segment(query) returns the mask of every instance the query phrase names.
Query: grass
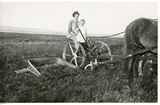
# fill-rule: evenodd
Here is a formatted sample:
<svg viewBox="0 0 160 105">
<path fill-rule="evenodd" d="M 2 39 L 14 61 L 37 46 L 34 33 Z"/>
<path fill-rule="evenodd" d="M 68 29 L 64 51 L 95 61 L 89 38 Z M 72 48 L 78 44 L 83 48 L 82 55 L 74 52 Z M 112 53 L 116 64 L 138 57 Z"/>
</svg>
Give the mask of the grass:
<svg viewBox="0 0 160 105">
<path fill-rule="evenodd" d="M 63 38 L 50 36 L 41 36 L 41 37 L 33 35 L 23 35 L 11 34 L 12 38 L 6 38 L 10 36 L 4 37 L 1 32 L 1 37 L 0 50 L 0 101 L 3 102 L 157 102 L 157 93 L 150 91 L 150 93 L 143 90 L 135 90 L 140 92 L 134 95 L 131 95 L 131 90 L 128 85 L 128 78 L 127 73 L 123 68 L 121 63 L 116 63 L 114 66 L 110 65 L 102 65 L 97 67 L 92 71 L 86 71 L 79 69 L 75 70 L 67 67 L 61 66 L 49 66 L 45 65 L 41 67 L 37 66 L 42 75 L 39 78 L 30 73 L 17 74 L 13 71 L 26 67 L 27 67 L 25 59 L 26 57 L 45 56 L 56 56 L 61 57 L 63 47 L 64 47 L 65 43 Z M 115 54 L 122 55 L 123 51 L 122 46 L 123 48 L 123 41 L 119 39 L 98 39 L 98 40 L 103 40 L 109 44 L 114 55 Z M 111 42 L 114 40 L 119 40 L 117 41 Z M 13 36 L 17 36 L 15 39 Z M 97 39 L 93 38 L 93 40 L 97 40 Z M 8 36 L 9 34 L 4 33 Z"/>
</svg>

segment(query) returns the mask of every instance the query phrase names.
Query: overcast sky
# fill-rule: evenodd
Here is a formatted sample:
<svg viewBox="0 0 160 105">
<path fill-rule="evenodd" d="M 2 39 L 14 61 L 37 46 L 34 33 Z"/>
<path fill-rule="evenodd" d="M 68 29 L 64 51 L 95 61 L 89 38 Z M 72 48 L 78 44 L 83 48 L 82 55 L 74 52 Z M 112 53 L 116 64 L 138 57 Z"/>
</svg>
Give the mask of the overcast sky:
<svg viewBox="0 0 160 105">
<path fill-rule="evenodd" d="M 88 33 L 101 34 L 108 34 L 117 33 L 123 31 L 128 24 L 135 19 L 140 17 L 153 18 L 157 18 L 157 3 L 155 2 L 25 2 L 13 2 L 15 3 L 9 2 L 1 2 L 0 5 L 0 26 L 10 26 L 24 28 L 24 29 L 29 28 L 36 28 L 44 30 L 60 32 L 67 32 L 68 21 L 72 19 L 72 12 L 77 9 L 80 13 L 80 18 L 84 18 L 87 22 Z"/>
</svg>

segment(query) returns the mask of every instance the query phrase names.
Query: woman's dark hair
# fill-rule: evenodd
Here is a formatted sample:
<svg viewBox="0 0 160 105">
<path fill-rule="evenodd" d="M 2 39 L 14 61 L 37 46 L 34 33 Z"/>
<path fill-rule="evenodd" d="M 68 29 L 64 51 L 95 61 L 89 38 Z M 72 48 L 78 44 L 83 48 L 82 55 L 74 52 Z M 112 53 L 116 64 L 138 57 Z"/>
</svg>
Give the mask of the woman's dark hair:
<svg viewBox="0 0 160 105">
<path fill-rule="evenodd" d="M 79 15 L 80 15 L 78 11 L 74 11 L 72 15 L 74 18 L 76 14 Z"/>
</svg>

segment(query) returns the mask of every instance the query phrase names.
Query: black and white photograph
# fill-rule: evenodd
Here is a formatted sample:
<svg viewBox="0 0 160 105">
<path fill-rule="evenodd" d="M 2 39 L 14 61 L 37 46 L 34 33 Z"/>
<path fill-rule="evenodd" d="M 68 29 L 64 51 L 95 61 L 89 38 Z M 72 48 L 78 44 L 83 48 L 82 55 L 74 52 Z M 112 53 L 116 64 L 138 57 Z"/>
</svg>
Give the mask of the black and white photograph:
<svg viewBox="0 0 160 105">
<path fill-rule="evenodd" d="M 28 0 L 20 1 L 4 1 L 0 1 L 0 103 L 69 103 L 140 103 L 158 103 L 158 21 L 158 1 L 130 1 L 80 1 L 44 1 Z"/>
</svg>

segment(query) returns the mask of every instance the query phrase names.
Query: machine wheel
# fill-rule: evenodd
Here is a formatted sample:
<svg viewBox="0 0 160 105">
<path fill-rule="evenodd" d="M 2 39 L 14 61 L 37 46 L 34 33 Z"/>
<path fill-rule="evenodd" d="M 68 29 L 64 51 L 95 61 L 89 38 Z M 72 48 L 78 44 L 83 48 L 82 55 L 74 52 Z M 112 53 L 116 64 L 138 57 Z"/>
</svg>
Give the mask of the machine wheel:
<svg viewBox="0 0 160 105">
<path fill-rule="evenodd" d="M 108 44 L 104 42 L 100 41 L 96 41 L 95 43 L 95 47 L 91 49 L 93 49 L 93 51 L 91 52 L 95 53 L 98 58 L 97 61 L 98 59 L 98 63 L 99 61 L 102 62 L 100 61 L 112 60 L 112 57 L 111 50 Z"/>
<path fill-rule="evenodd" d="M 68 42 L 65 46 L 63 50 L 62 58 L 68 62 L 73 64 L 77 67 L 83 67 L 85 63 L 86 56 L 85 51 L 81 44 L 79 46 L 78 50 L 75 49 L 75 47 L 74 43 L 70 41 L 71 42 Z"/>
</svg>

